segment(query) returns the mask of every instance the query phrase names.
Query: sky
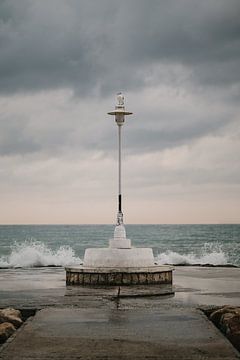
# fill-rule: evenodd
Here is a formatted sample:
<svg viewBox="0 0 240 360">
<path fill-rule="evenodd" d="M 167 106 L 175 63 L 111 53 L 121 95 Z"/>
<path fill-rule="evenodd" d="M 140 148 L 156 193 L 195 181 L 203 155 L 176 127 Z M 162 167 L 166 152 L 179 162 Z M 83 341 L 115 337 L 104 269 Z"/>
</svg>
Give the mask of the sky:
<svg viewBox="0 0 240 360">
<path fill-rule="evenodd" d="M 117 202 L 117 126 L 108 112 L 114 109 L 116 94 L 120 91 L 124 92 L 126 108 L 134 114 L 126 118 L 123 130 L 123 210 L 125 223 L 147 224 L 216 223 L 240 223 L 240 0 L 124 0 L 120 1 L 110 0 L 0 0 L 0 224 L 110 224 L 116 222 Z"/>
</svg>

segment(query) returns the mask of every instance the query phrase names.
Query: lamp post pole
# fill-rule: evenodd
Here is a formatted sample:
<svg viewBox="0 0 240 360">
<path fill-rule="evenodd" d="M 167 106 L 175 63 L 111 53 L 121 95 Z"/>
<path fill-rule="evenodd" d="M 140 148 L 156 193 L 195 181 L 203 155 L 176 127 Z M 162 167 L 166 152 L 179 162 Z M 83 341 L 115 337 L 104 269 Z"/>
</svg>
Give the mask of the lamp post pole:
<svg viewBox="0 0 240 360">
<path fill-rule="evenodd" d="M 122 205 L 121 188 L 121 178 L 122 174 L 121 167 L 121 145 L 122 147 L 121 140 L 121 125 L 118 125 L 118 138 L 119 152 L 118 156 L 119 166 L 118 172 L 119 178 L 119 185 L 118 190 L 119 188 L 118 195 L 118 212 L 121 213 L 122 213 Z"/>
<path fill-rule="evenodd" d="M 125 111 L 124 101 L 124 97 L 122 93 L 118 93 L 117 96 L 117 104 L 114 111 L 108 113 L 109 115 L 113 115 L 115 116 L 115 120 L 118 126 L 118 206 L 117 221 L 117 225 L 122 225 L 123 223 L 122 202 L 122 191 L 121 187 L 122 175 L 121 163 L 122 163 L 121 155 L 122 145 L 122 138 L 121 129 L 124 123 L 125 119 L 125 115 L 130 115 L 133 113 L 131 112 Z"/>
</svg>

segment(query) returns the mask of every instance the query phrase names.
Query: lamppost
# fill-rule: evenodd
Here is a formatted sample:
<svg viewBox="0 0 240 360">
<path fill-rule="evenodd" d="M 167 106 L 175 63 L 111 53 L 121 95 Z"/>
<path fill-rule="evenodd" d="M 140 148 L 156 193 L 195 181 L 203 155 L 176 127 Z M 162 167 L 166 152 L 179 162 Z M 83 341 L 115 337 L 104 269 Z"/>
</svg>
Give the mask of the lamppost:
<svg viewBox="0 0 240 360">
<path fill-rule="evenodd" d="M 117 220 L 117 224 L 115 225 L 119 226 L 123 225 L 123 221 L 122 202 L 122 195 L 121 182 L 122 172 L 121 165 L 122 161 L 121 156 L 122 141 L 121 136 L 121 130 L 125 120 L 125 115 L 130 115 L 133 113 L 131 112 L 125 111 L 124 101 L 124 97 L 122 93 L 118 93 L 117 96 L 117 103 L 115 107 L 115 110 L 111 112 L 108 112 L 109 115 L 114 115 L 115 117 L 116 124 L 118 125 L 118 207 Z"/>
<path fill-rule="evenodd" d="M 66 267 L 66 281 L 67 285 L 96 286 L 117 286 L 130 285 L 145 285 L 162 284 L 172 284 L 172 268 L 168 266 L 161 266 L 157 264 L 153 254 L 153 250 L 149 248 L 131 247 L 131 240 L 127 238 L 125 228 L 123 223 L 122 202 L 121 175 L 121 130 L 125 120 L 125 115 L 131 115 L 131 112 L 125 111 L 124 101 L 124 97 L 120 92 L 117 96 L 117 104 L 114 111 L 107 113 L 110 115 L 114 115 L 116 123 L 118 126 L 118 202 L 117 223 L 114 232 L 114 237 L 109 239 L 109 247 L 87 248 L 84 255 L 83 264 L 79 266 L 70 266 Z M 151 290 L 146 292 L 149 294 Z"/>
</svg>

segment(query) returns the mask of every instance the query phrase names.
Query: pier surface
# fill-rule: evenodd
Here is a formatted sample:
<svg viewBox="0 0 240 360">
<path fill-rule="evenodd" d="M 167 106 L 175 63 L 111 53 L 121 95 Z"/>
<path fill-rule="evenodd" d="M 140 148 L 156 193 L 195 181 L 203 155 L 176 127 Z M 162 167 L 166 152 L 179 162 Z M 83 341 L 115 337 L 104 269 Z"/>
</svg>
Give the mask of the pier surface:
<svg viewBox="0 0 240 360">
<path fill-rule="evenodd" d="M 232 346 L 204 316 L 200 311 L 183 309 L 103 309 L 99 310 L 95 308 L 82 309 L 60 308 L 54 308 L 40 310 L 33 320 L 28 322 L 15 338 L 3 351 L 0 358 L 5 360 L 62 359 L 149 359 L 185 359 L 219 359 L 232 360 L 238 358 Z"/>
<path fill-rule="evenodd" d="M 176 268 L 174 275 L 174 295 L 169 287 L 156 289 L 156 287 L 146 289 L 142 287 L 138 289 L 145 296 L 139 296 L 132 287 L 121 287 L 119 292 L 119 287 L 99 288 L 65 287 L 64 279 L 65 273 L 63 269 L 48 269 L 36 270 L 35 275 L 30 276 L 27 270 L 12 270 L 7 278 L 3 270 L 0 275 L 0 279 L 2 287 L 0 293 L 0 307 L 12 306 L 23 309 L 32 308 L 38 309 L 35 317 L 29 318 L 26 322 L 6 344 L 0 348 L 0 359 L 4 360 L 83 359 L 111 360 L 116 359 L 181 359 L 187 360 L 194 359 L 223 359 L 227 360 L 240 359 L 239 355 L 229 342 L 207 319 L 199 307 L 224 304 L 239 305 L 239 283 L 240 269 L 202 268 Z M 21 283 L 23 276 L 29 279 Z M 163 296 L 160 292 L 168 294 Z"/>
</svg>

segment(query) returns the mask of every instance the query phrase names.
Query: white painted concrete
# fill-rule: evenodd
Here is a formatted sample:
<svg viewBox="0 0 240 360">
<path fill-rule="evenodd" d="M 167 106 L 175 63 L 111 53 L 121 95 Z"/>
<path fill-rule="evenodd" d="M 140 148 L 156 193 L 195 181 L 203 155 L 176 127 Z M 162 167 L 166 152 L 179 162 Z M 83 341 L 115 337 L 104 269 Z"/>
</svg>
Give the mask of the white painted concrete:
<svg viewBox="0 0 240 360">
<path fill-rule="evenodd" d="M 126 232 L 125 228 L 123 224 L 119 225 L 118 224 L 115 228 L 114 233 L 114 237 L 116 240 L 124 238 L 125 240 L 126 236 Z"/>
<path fill-rule="evenodd" d="M 115 226 L 114 234 L 114 238 L 109 240 L 109 247 L 112 248 L 127 249 L 131 248 L 131 240 L 126 238 L 126 232 L 125 228 L 123 224 L 122 224 Z"/>
<path fill-rule="evenodd" d="M 127 248 L 129 249 L 121 248 L 90 248 L 85 250 L 84 260 L 83 265 L 85 267 L 120 267 L 118 268 L 127 267 L 145 267 L 154 266 L 154 259 L 153 252 L 151 248 Z"/>
<path fill-rule="evenodd" d="M 119 239 L 113 238 L 115 239 L 110 239 L 109 242 L 109 246 L 110 248 L 127 249 L 131 249 L 131 240 L 126 238 Z"/>
</svg>

